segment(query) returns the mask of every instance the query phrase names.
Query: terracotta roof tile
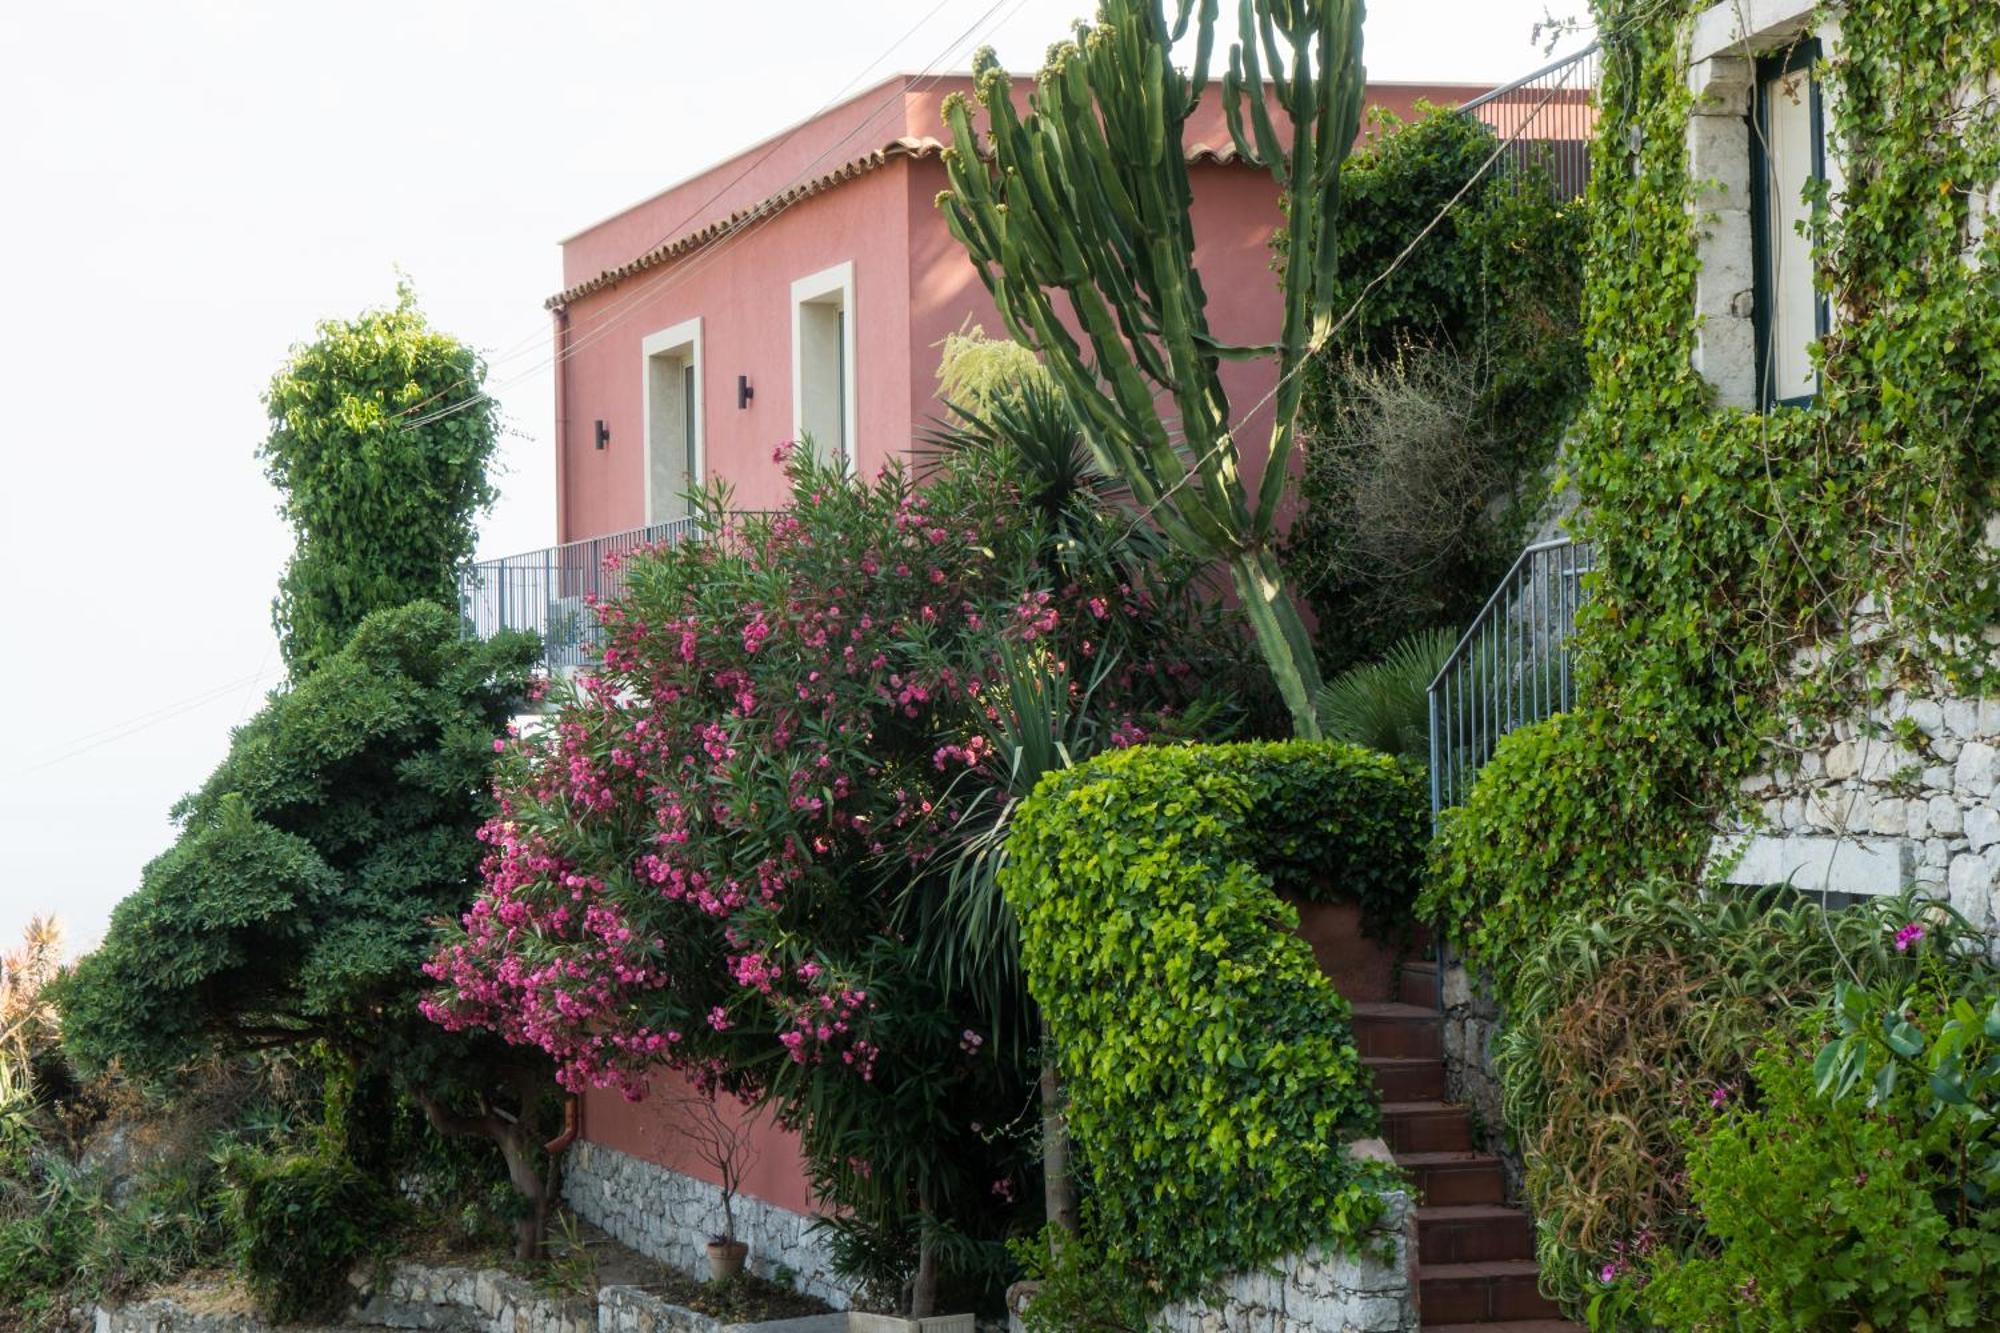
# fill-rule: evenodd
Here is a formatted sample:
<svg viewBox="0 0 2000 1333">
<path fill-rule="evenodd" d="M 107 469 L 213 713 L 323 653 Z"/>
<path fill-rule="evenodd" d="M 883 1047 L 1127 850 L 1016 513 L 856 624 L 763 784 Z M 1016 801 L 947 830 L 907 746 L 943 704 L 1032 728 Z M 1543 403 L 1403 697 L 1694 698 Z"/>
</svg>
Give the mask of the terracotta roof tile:
<svg viewBox="0 0 2000 1333">
<path fill-rule="evenodd" d="M 626 263 L 613 267 L 546 300 L 545 307 L 554 310 L 717 241 L 739 228 L 774 215 L 796 203 L 882 167 L 899 158 L 921 159 L 939 155 L 946 145 L 938 138 L 905 136 L 768 197 L 750 207 L 658 245 Z M 1190 164 L 1230 164 L 1241 160 L 1233 144 L 1226 143 L 1218 147 L 1202 144 L 1189 145 L 1186 156 Z"/>
</svg>

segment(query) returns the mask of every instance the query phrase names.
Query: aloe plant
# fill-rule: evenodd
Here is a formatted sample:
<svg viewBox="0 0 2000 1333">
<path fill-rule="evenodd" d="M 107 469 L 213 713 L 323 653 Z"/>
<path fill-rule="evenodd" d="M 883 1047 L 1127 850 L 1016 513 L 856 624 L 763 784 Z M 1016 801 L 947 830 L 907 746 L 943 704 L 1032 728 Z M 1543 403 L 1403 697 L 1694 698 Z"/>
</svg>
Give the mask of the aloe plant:
<svg viewBox="0 0 2000 1333">
<path fill-rule="evenodd" d="M 1052 49 L 1022 114 L 990 50 L 975 57 L 976 97 L 989 122 L 983 137 L 964 96 L 949 98 L 943 111 L 952 142 L 944 157 L 950 187 L 939 201 L 1014 337 L 1035 350 L 1077 412 L 1098 461 L 1179 546 L 1226 565 L 1299 736 L 1318 738 L 1319 673 L 1311 641 L 1276 558 L 1277 524 L 1290 473 L 1305 360 L 1325 343 L 1334 321 L 1340 169 L 1358 130 L 1364 81 L 1360 61 L 1363 0 L 1241 0 L 1219 95 L 1237 152 L 1267 170 L 1279 186 L 1287 223 L 1282 269 L 1283 320 L 1274 345 L 1223 344 L 1208 327 L 1204 288 L 1196 269 L 1184 126 L 1209 87 L 1220 0 L 1175 0 L 1171 19 L 1164 0 L 1102 0 L 1096 21 Z M 1218 373 L 1223 360 L 1271 358 L 1277 375 L 1267 461 L 1254 495 L 1242 475 L 1235 415 Z M 1195 45 L 1191 69 L 1176 68 L 1172 48 L 1192 33 Z"/>
</svg>

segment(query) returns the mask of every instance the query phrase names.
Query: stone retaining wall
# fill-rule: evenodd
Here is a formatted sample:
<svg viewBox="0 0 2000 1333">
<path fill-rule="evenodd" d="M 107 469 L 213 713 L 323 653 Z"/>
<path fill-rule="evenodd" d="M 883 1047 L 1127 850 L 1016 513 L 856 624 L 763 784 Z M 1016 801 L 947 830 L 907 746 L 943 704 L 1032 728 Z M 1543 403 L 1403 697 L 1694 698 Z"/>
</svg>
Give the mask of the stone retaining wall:
<svg viewBox="0 0 2000 1333">
<path fill-rule="evenodd" d="M 1209 1301 L 1176 1303 L 1157 1314 L 1150 1326 L 1159 1333 L 1414 1333 L 1419 1327 L 1413 1265 L 1415 1254 L 1415 1205 L 1407 1192 L 1387 1193 L 1383 1218 L 1354 1255 L 1330 1255 L 1318 1249 L 1284 1259 L 1267 1271 L 1239 1275 L 1224 1282 L 1217 1296 Z M 1024 1325 L 1018 1313 L 1009 1315 L 1010 1333 L 1022 1333 Z"/>
<path fill-rule="evenodd" d="M 717 1186 L 599 1144 L 581 1140 L 570 1149 L 564 1171 L 564 1197 L 572 1211 L 634 1250 L 696 1278 L 707 1276 L 706 1241 L 722 1228 L 721 1194 Z M 790 1286 L 844 1311 L 851 1303 L 851 1295 L 836 1273 L 827 1239 L 812 1227 L 813 1218 L 740 1194 L 733 1202 L 737 1236 L 749 1246 L 748 1270 L 775 1281 L 780 1269 L 788 1270 Z"/>
</svg>

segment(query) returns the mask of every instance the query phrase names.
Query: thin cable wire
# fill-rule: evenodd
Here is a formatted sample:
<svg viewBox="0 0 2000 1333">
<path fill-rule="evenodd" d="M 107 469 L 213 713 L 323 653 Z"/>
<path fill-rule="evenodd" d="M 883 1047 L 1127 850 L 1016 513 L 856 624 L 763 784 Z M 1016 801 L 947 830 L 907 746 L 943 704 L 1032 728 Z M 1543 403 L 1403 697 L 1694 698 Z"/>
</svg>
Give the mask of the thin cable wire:
<svg viewBox="0 0 2000 1333">
<path fill-rule="evenodd" d="M 189 713 L 222 701 L 238 689 L 252 686 L 262 679 L 279 673 L 276 668 L 267 667 L 254 675 L 206 690 L 200 694 L 138 716 L 91 734 L 94 739 L 15 771 L 18 778 L 32 775 Z"/>
<path fill-rule="evenodd" d="M 1323 348 L 1348 324 L 1374 292 L 1391 277 L 1499 159 L 1541 115 L 1557 93 L 1565 88 L 1571 71 L 1578 67 L 1573 62 L 1519 126 L 1498 142 L 1493 151 L 1415 237 L 1361 291 L 1340 318 L 1323 333 L 1310 339 L 1300 360 L 1237 420 L 1244 423 L 1269 404 L 1291 379 L 1304 372 Z M 1236 429 L 1224 432 L 1181 476 L 1135 516 L 1125 536 L 1129 537 L 1179 490 L 1198 475 L 1200 467 L 1235 441 Z"/>
</svg>

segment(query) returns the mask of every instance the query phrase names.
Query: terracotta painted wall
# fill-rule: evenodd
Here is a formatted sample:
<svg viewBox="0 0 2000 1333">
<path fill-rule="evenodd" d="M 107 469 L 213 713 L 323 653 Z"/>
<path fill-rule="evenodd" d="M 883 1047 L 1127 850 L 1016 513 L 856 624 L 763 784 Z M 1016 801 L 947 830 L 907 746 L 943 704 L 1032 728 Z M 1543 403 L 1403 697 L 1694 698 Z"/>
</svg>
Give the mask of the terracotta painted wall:
<svg viewBox="0 0 2000 1333">
<path fill-rule="evenodd" d="M 593 1090 L 585 1093 L 582 1132 L 589 1140 L 652 1163 L 718 1185 L 720 1173 L 701 1160 L 687 1138 L 688 1115 L 680 1104 L 697 1095 L 680 1075 L 664 1072 L 654 1076 L 651 1096 L 634 1104 L 616 1090 Z M 717 1105 L 731 1124 L 738 1126 L 749 1142 L 751 1158 L 741 1189 L 744 1194 L 801 1214 L 815 1211 L 798 1136 L 774 1124 L 768 1115 L 751 1113 L 726 1096 Z"/>
<path fill-rule="evenodd" d="M 970 319 L 997 337 L 1003 333 L 996 311 L 934 207 L 945 176 L 936 158 L 904 158 L 804 200 L 716 247 L 698 250 L 575 301 L 568 312 L 568 358 L 558 371 L 558 540 L 569 541 L 641 526 L 645 522 L 642 340 L 650 333 L 702 316 L 705 474 L 731 481 L 742 508 L 766 508 L 783 498 L 782 476 L 770 460 L 772 448 L 792 437 L 790 283 L 845 260 L 855 263 L 857 464 L 866 476 L 910 443 L 940 410 L 933 394 L 938 341 Z M 565 241 L 564 282 L 574 285 L 765 198 L 800 178 L 837 167 L 898 138 L 936 139 L 942 99 L 970 82 L 954 76 L 905 90 L 901 76 Z M 1269 179 L 1252 170 L 1208 164 L 1195 167 L 1197 252 L 1215 328 L 1223 337 L 1248 342 L 1273 336 L 1279 309 L 1267 240 L 1279 217 Z M 1455 104 L 1480 89 L 1453 85 L 1371 85 L 1370 102 L 1407 115 L 1419 100 Z M 1238 363 L 1223 371 L 1233 404 L 1245 411 L 1272 387 L 1267 367 Z M 1228 143 L 1218 103 L 1210 98 L 1188 127 L 1190 145 Z M 1247 471 L 1255 478 L 1269 421 L 1268 411 L 1239 424 Z M 748 410 L 736 406 L 737 376 L 749 375 L 755 396 Z M 612 432 L 608 448 L 594 447 L 598 419 Z"/>
<path fill-rule="evenodd" d="M 856 423 L 859 465 L 872 472 L 895 442 L 909 439 L 909 407 L 901 386 L 909 379 L 906 309 L 905 164 L 897 162 L 798 204 L 718 250 L 699 251 L 581 299 L 571 308 L 569 336 L 574 351 L 560 372 L 568 422 L 557 424 L 563 484 L 558 540 L 569 541 L 642 526 L 644 514 L 643 338 L 700 316 L 705 473 L 731 482 L 740 508 L 769 508 L 783 499 L 783 478 L 771 458 L 773 447 L 791 438 L 791 288 L 793 281 L 850 260 L 854 265 Z M 737 376 L 748 375 L 755 395 L 746 409 L 737 407 Z M 593 421 L 602 419 L 612 434 L 607 449 L 595 449 Z"/>
</svg>

